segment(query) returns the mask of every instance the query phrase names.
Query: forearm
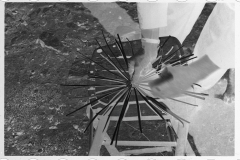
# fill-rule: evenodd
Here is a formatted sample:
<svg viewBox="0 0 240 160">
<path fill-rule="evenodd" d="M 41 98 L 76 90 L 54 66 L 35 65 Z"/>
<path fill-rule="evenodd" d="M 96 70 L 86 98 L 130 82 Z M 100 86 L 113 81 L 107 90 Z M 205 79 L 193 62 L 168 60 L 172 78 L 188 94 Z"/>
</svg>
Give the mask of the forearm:
<svg viewBox="0 0 240 160">
<path fill-rule="evenodd" d="M 189 76 L 192 76 L 188 78 L 192 78 L 194 82 L 196 82 L 205 78 L 211 74 L 215 71 L 219 69 L 219 67 L 211 61 L 209 57 L 206 55 L 204 56 L 198 60 L 192 63 L 188 66 L 189 70 Z"/>
<path fill-rule="evenodd" d="M 155 28 L 151 29 L 141 29 L 142 39 L 141 38 L 142 46 L 143 47 L 145 52 L 144 52 L 150 59 L 152 61 L 157 57 L 157 53 L 159 42 L 160 44 L 159 35 L 158 37 L 159 33 L 159 28 Z"/>
</svg>

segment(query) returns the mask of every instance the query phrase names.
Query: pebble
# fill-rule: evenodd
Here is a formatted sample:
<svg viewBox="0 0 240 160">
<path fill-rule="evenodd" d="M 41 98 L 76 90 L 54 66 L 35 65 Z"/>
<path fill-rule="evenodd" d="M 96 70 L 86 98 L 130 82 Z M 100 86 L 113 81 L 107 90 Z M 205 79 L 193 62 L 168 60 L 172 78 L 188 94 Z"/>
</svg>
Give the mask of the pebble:
<svg viewBox="0 0 240 160">
<path fill-rule="evenodd" d="M 52 106 L 50 106 L 49 109 L 52 110 L 55 108 Z"/>
<path fill-rule="evenodd" d="M 60 104 L 60 106 L 59 104 L 57 108 L 56 109 L 55 107 L 56 111 L 60 111 L 60 110 L 67 105 L 64 104 Z"/>
<path fill-rule="evenodd" d="M 61 123 L 58 121 L 57 121 L 53 124 L 57 126 L 57 125 Z"/>
<path fill-rule="evenodd" d="M 19 135 L 23 135 L 24 131 L 19 131 L 21 132 L 16 132 L 16 135 L 21 136 Z"/>
<path fill-rule="evenodd" d="M 49 115 L 47 118 L 49 121 L 51 123 L 53 119 L 53 115 Z"/>
<path fill-rule="evenodd" d="M 87 41 L 89 40 L 81 39 L 83 43 L 89 42 Z"/>
<path fill-rule="evenodd" d="M 84 129 L 82 128 L 78 128 L 78 131 L 81 133 L 85 132 L 84 131 Z"/>
<path fill-rule="evenodd" d="M 36 126 L 32 128 L 34 129 L 40 129 L 41 127 L 41 125 L 36 125 Z"/>
<path fill-rule="evenodd" d="M 77 22 L 77 26 L 81 27 L 82 26 L 86 23 L 81 23 Z"/>
<path fill-rule="evenodd" d="M 7 129 L 8 132 L 11 128 L 10 125 Z"/>
<path fill-rule="evenodd" d="M 77 125 L 73 125 L 74 128 L 77 129 L 80 127 Z"/>
<path fill-rule="evenodd" d="M 97 52 L 98 53 L 102 53 L 102 49 L 98 49 Z"/>
<path fill-rule="evenodd" d="M 62 55 L 66 56 L 70 54 L 67 52 L 66 53 L 62 53 Z"/>
<path fill-rule="evenodd" d="M 57 129 L 57 126 L 52 126 L 50 127 L 48 128 L 50 129 Z"/>
</svg>

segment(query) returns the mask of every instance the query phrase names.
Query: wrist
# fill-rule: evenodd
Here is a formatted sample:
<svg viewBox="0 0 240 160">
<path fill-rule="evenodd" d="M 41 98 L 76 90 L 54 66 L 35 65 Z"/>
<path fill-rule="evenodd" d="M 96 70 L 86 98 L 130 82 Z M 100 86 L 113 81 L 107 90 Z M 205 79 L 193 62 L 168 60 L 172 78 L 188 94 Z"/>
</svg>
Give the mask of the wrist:
<svg viewBox="0 0 240 160">
<path fill-rule="evenodd" d="M 158 40 L 159 38 L 159 28 L 154 28 L 150 29 L 141 29 L 142 38 L 153 39 L 154 39 Z"/>
<path fill-rule="evenodd" d="M 146 56 L 152 61 L 156 59 L 158 51 L 158 48 L 159 44 L 155 43 L 148 42 L 146 41 L 142 41 L 142 47 L 144 50 L 145 57 Z"/>
<path fill-rule="evenodd" d="M 155 39 L 147 38 L 143 38 L 140 40 L 144 43 L 157 44 L 157 47 L 160 43 L 160 39 Z"/>
</svg>

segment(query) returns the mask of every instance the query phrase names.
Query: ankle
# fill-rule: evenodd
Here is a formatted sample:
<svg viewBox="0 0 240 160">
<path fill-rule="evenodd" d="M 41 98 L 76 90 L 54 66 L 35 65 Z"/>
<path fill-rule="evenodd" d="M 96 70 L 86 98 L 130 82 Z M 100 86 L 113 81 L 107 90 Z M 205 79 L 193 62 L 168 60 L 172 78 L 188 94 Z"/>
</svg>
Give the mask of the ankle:
<svg viewBox="0 0 240 160">
<path fill-rule="evenodd" d="M 141 29 L 142 38 L 154 39 L 158 40 L 159 38 L 159 28 L 153 28 L 151 29 Z"/>
<path fill-rule="evenodd" d="M 142 47 L 144 50 L 145 57 L 146 55 L 150 60 L 151 62 L 155 60 L 157 57 L 159 43 L 153 43 L 147 42 L 143 40 L 142 41 Z"/>
</svg>

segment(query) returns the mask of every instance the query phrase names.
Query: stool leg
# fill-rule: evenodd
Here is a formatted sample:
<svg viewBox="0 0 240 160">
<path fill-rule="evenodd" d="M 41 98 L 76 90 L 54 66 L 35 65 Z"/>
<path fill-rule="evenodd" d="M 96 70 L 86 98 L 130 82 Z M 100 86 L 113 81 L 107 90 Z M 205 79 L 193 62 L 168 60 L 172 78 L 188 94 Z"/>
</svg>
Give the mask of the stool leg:
<svg viewBox="0 0 240 160">
<path fill-rule="evenodd" d="M 177 135 L 178 135 L 177 144 L 175 152 L 175 156 L 184 156 L 185 150 L 187 139 L 188 132 L 189 128 L 189 124 L 188 123 L 184 123 L 184 127 L 181 123 L 178 124 L 178 128 Z"/>
<path fill-rule="evenodd" d="M 89 151 L 91 146 L 92 145 L 93 139 L 93 124 L 92 122 L 90 126 L 89 129 L 90 127 L 89 140 Z M 92 120 L 93 116 L 93 111 L 90 107 L 90 115 L 89 122 Z"/>
<path fill-rule="evenodd" d="M 90 149 L 89 156 L 99 156 L 100 152 L 100 149 L 102 145 L 104 138 L 103 129 L 107 120 L 107 116 L 99 116 L 100 120 L 93 139 L 93 142 Z"/>
</svg>

